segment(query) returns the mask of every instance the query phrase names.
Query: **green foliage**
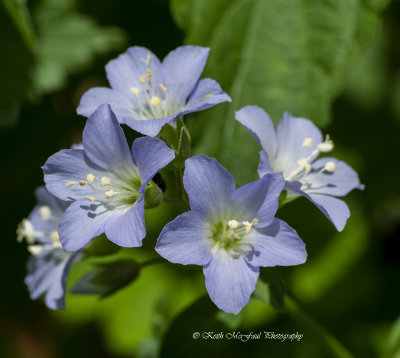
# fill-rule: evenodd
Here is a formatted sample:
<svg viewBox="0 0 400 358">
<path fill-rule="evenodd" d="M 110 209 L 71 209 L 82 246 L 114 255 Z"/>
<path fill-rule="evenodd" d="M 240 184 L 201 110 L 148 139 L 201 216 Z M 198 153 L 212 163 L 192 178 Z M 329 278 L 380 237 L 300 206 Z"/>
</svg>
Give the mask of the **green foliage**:
<svg viewBox="0 0 400 358">
<path fill-rule="evenodd" d="M 186 42 L 211 47 L 210 57 L 206 70 L 206 75 L 216 79 L 231 96 L 234 103 L 220 106 L 199 116 L 197 131 L 202 133 L 197 150 L 218 157 L 242 181 L 253 179 L 257 160 L 256 153 L 258 147 L 234 119 L 234 111 L 249 103 L 264 107 L 276 123 L 284 111 L 290 111 L 293 115 L 309 118 L 319 125 L 325 125 L 329 122 L 331 104 L 341 90 L 349 63 L 370 41 L 378 25 L 378 14 L 365 2 L 358 0 L 323 1 L 317 0 L 296 0 L 288 3 L 277 0 L 237 0 L 229 1 L 202 0 L 180 1 L 171 2 L 172 12 L 177 22 L 186 32 Z M 386 5 L 382 2 L 373 7 L 380 10 Z"/>
<path fill-rule="evenodd" d="M 120 247 L 109 240 L 107 238 L 105 234 L 102 234 L 94 239 L 86 246 L 84 250 L 85 256 L 90 257 L 108 256 L 117 253 L 120 249 Z"/>
<path fill-rule="evenodd" d="M 253 295 L 257 298 L 263 302 L 268 304 L 272 306 L 279 311 L 283 313 L 284 307 L 284 301 L 285 293 L 284 288 L 279 278 L 271 268 L 261 268 L 259 278 Z"/>
<path fill-rule="evenodd" d="M 400 318 L 398 318 L 393 325 L 390 331 L 386 346 L 382 356 L 384 358 L 399 358 L 400 356 Z"/>
</svg>

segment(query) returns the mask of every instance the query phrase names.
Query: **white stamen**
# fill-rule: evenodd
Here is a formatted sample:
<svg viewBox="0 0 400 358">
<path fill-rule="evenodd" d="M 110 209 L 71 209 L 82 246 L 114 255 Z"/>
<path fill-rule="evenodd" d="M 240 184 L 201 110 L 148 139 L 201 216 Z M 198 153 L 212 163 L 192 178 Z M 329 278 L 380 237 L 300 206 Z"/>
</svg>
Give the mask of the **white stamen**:
<svg viewBox="0 0 400 358">
<path fill-rule="evenodd" d="M 139 77 L 139 81 L 142 83 L 145 83 L 147 78 L 147 76 L 146 75 L 142 75 Z"/>
<path fill-rule="evenodd" d="M 153 96 L 150 101 L 150 103 L 154 106 L 156 106 L 160 104 L 160 99 L 158 97 L 154 96 Z"/>
<path fill-rule="evenodd" d="M 105 192 L 105 193 L 107 197 L 111 197 L 115 194 L 114 190 L 111 189 Z"/>
<path fill-rule="evenodd" d="M 238 225 L 238 221 L 234 220 L 229 220 L 228 222 L 228 226 L 232 229 L 236 228 Z"/>
<path fill-rule="evenodd" d="M 70 180 L 66 180 L 66 188 L 69 188 L 75 185 L 76 184 L 78 183 L 75 181 Z"/>
<path fill-rule="evenodd" d="M 167 89 L 163 84 L 159 84 L 160 89 L 164 92 L 168 91 L 167 90 Z"/>
<path fill-rule="evenodd" d="M 57 231 L 51 231 L 50 236 L 51 239 L 56 242 L 59 241 L 59 235 Z"/>
<path fill-rule="evenodd" d="M 304 139 L 303 144 L 304 147 L 309 148 L 312 146 L 313 142 L 312 138 L 311 138 L 308 137 Z"/>
<path fill-rule="evenodd" d="M 28 250 L 31 254 L 36 256 L 36 255 L 40 254 L 43 250 L 43 245 L 38 244 L 36 245 L 29 245 L 27 248 Z"/>
<path fill-rule="evenodd" d="M 19 223 L 16 233 L 17 231 L 17 241 L 20 242 L 25 238 L 28 244 L 29 243 L 33 243 L 35 240 L 35 233 L 34 228 L 32 224 L 29 219 L 23 219 L 20 224 Z"/>
<path fill-rule="evenodd" d="M 90 173 L 88 174 L 86 179 L 88 180 L 86 181 L 92 182 L 94 181 L 96 177 L 94 176 L 96 175 L 94 175 Z"/>
<path fill-rule="evenodd" d="M 334 147 L 333 141 L 330 138 L 327 134 L 324 142 L 319 144 L 318 146 L 318 150 L 322 153 L 326 153 L 332 151 Z"/>
<path fill-rule="evenodd" d="M 135 87 L 131 87 L 133 88 L 130 88 L 130 92 L 135 95 L 136 95 L 140 92 L 139 88 Z"/>
<path fill-rule="evenodd" d="M 308 163 L 307 159 L 299 159 L 301 160 L 297 160 L 299 161 L 297 162 L 299 166 L 305 169 L 306 174 L 307 174 L 312 170 L 312 166 Z"/>
<path fill-rule="evenodd" d="M 328 163 L 327 161 L 324 167 L 324 170 L 330 173 L 333 173 L 336 169 L 336 163 L 332 161 L 328 161 Z"/>
<path fill-rule="evenodd" d="M 101 183 L 104 187 L 105 186 L 109 185 L 111 181 L 110 178 L 109 178 L 105 176 L 104 175 L 101 179 Z"/>
<path fill-rule="evenodd" d="M 46 221 L 50 219 L 51 217 L 51 211 L 49 207 L 47 206 L 41 206 L 39 209 L 39 214 L 42 220 Z"/>
</svg>

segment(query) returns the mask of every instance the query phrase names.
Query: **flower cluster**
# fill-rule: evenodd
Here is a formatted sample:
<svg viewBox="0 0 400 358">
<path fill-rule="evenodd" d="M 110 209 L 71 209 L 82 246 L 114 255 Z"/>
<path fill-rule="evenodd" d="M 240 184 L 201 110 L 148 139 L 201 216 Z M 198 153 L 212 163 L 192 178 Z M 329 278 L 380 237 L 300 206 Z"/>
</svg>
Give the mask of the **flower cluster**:
<svg viewBox="0 0 400 358">
<path fill-rule="evenodd" d="M 300 196 L 308 198 L 329 218 L 339 231 L 343 229 L 350 212 L 345 203 L 337 198 L 345 195 L 354 188 L 362 188 L 356 172 L 345 163 L 334 158 L 317 158 L 333 149 L 333 143 L 328 135 L 325 139 L 311 121 L 285 114 L 276 130 L 269 116 L 260 107 L 248 106 L 236 112 L 236 119 L 252 134 L 262 147 L 260 152 L 259 179 L 237 188 L 233 176 L 215 159 L 201 155 L 191 157 L 181 151 L 182 129 L 187 130 L 182 118 L 186 114 L 206 109 L 220 103 L 230 101 L 229 97 L 213 79 L 200 79 L 210 49 L 194 46 L 182 46 L 171 52 L 162 62 L 150 51 L 141 47 L 133 47 L 105 66 L 111 88 L 94 88 L 83 94 L 77 113 L 87 117 L 81 145 L 59 151 L 48 159 L 43 167 L 46 188 L 42 187 L 36 191 L 38 203 L 28 218 L 23 220 L 17 230 L 19 242 L 25 237 L 31 255 L 26 281 L 33 300 L 46 292 L 46 304 L 53 309 L 64 308 L 67 275 L 71 264 L 84 258 L 92 239 L 104 234 L 113 243 L 122 247 L 140 247 L 146 235 L 145 210 L 163 203 L 164 195 L 155 178 L 161 170 L 173 170 L 186 192 L 180 192 L 180 203 L 186 205 L 186 193 L 190 210 L 181 214 L 163 228 L 158 238 L 155 251 L 169 262 L 202 266 L 207 290 L 211 299 L 221 310 L 236 314 L 247 304 L 258 280 L 260 267 L 299 265 L 305 262 L 307 255 L 304 243 L 293 228 L 275 216 L 280 204 Z M 144 135 L 134 140 L 130 149 L 120 124 L 124 124 Z M 173 165 L 179 158 L 184 160 L 183 178 L 181 165 Z M 160 134 L 164 126 L 170 131 L 168 137 Z"/>
</svg>

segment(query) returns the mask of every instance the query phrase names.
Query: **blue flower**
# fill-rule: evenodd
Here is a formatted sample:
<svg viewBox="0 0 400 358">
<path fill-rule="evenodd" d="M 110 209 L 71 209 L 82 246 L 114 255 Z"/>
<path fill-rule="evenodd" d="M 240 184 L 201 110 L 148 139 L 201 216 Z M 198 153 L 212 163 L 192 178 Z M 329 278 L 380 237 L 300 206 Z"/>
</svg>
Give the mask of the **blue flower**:
<svg viewBox="0 0 400 358">
<path fill-rule="evenodd" d="M 145 236 L 146 232 L 144 220 L 144 191 L 148 183 L 156 173 L 174 159 L 174 152 L 162 141 L 156 138 L 142 137 L 135 140 L 130 151 L 123 132 L 109 105 L 101 105 L 89 118 L 83 132 L 83 149 L 72 149 L 62 150 L 50 157 L 43 167 L 47 189 L 54 195 L 63 200 L 72 201 L 61 220 L 59 230 L 61 244 L 66 251 L 74 251 L 82 248 L 93 238 L 105 232 L 107 238 L 119 246 L 128 247 L 134 247 L 141 246 L 141 241 Z"/>
<path fill-rule="evenodd" d="M 78 113 L 87 117 L 91 115 L 98 106 L 106 103 L 110 104 L 120 123 L 124 123 L 140 133 L 155 137 L 166 123 L 172 123 L 179 116 L 206 109 L 220 103 L 232 100 L 214 80 L 208 78 L 198 81 L 208 58 L 209 49 L 196 46 L 182 46 L 169 53 L 162 63 L 154 54 L 144 47 L 131 47 L 123 54 L 108 63 L 106 67 L 107 75 L 111 88 L 100 87 L 91 89 L 84 94 L 78 108 Z"/>
<path fill-rule="evenodd" d="M 65 309 L 65 296 L 67 279 L 70 267 L 73 263 L 77 261 L 80 255 L 79 253 L 72 254 L 64 251 L 61 247 L 59 239 L 58 230 L 59 223 L 64 212 L 68 204 L 58 199 L 49 193 L 43 186 L 36 190 L 36 195 L 38 203 L 30 214 L 28 219 L 24 219 L 19 226 L 17 230 L 18 237 L 17 238 L 20 242 L 25 238 L 28 244 L 28 249 L 32 255 L 28 262 L 28 274 L 25 280 L 26 285 L 27 285 L 32 299 L 36 299 L 46 292 L 45 301 L 46 305 L 52 309 Z"/>
<path fill-rule="evenodd" d="M 159 254 L 171 262 L 183 264 L 194 264 L 203 266 L 206 287 L 212 301 L 221 309 L 230 313 L 238 313 L 247 303 L 255 287 L 259 273 L 259 266 L 296 265 L 305 262 L 306 258 L 305 246 L 294 230 L 281 220 L 274 218 L 278 205 L 278 198 L 285 184 L 281 174 L 268 174 L 259 180 L 237 188 L 233 176 L 214 159 L 204 156 L 196 156 L 186 160 L 184 176 L 184 185 L 189 197 L 191 211 L 184 213 L 165 226 L 157 241 L 156 250 Z"/>
<path fill-rule="evenodd" d="M 320 153 L 330 152 L 334 146 L 328 135 L 323 141 L 322 133 L 310 120 L 293 117 L 286 111 L 276 130 L 271 119 L 264 110 L 256 106 L 247 106 L 236 112 L 236 118 L 253 136 L 259 143 L 263 149 L 260 153 L 260 162 L 258 170 L 260 177 L 268 173 L 281 172 L 286 180 L 287 199 L 290 199 L 300 195 L 304 196 L 316 205 L 336 227 L 338 231 L 342 231 L 350 214 L 349 209 L 344 201 L 336 198 L 345 195 L 355 188 L 361 189 L 365 188 L 360 183 L 357 173 L 345 163 L 335 158 L 327 157 L 317 159 Z"/>
</svg>

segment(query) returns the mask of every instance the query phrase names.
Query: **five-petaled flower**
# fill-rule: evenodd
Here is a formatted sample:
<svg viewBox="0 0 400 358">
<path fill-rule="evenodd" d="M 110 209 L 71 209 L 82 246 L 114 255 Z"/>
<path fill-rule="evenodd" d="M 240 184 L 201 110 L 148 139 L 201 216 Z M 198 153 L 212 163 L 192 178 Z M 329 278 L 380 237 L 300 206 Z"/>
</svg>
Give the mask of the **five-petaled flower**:
<svg viewBox="0 0 400 358">
<path fill-rule="evenodd" d="M 51 195 L 44 187 L 40 187 L 36 190 L 37 204 L 27 219 L 24 219 L 20 224 L 17 230 L 18 237 L 16 238 L 21 242 L 24 237 L 28 245 L 28 250 L 32 255 L 27 263 L 28 273 L 25 279 L 26 286 L 27 284 L 32 300 L 37 298 L 46 292 L 45 301 L 46 305 L 52 309 L 65 309 L 65 296 L 67 279 L 69 271 L 71 265 L 78 260 L 81 254 L 65 252 L 62 248 L 59 240 L 58 229 L 59 223 L 64 212 L 68 204 Z"/>
<path fill-rule="evenodd" d="M 255 287 L 259 273 L 259 266 L 296 265 L 306 261 L 305 245 L 294 230 L 281 220 L 274 218 L 278 205 L 278 198 L 285 185 L 282 175 L 274 173 L 236 189 L 235 181 L 232 175 L 214 159 L 201 155 L 187 159 L 183 180 L 185 189 L 188 194 L 191 211 L 184 213 L 165 226 L 157 241 L 156 250 L 159 254 L 171 262 L 183 264 L 194 264 L 203 266 L 206 288 L 213 302 L 221 309 L 230 313 L 238 313 L 247 303 Z"/>
<path fill-rule="evenodd" d="M 174 152 L 160 139 L 149 137 L 137 138 L 132 145 L 132 154 L 129 148 L 123 132 L 109 105 L 101 105 L 88 119 L 83 134 L 83 149 L 74 149 L 62 150 L 50 157 L 43 167 L 45 181 L 47 189 L 60 199 L 72 202 L 61 219 L 59 230 L 60 241 L 64 249 L 68 251 L 74 251 L 82 248 L 93 238 L 105 232 L 109 240 L 120 246 L 127 247 L 139 247 L 146 233 L 144 218 L 144 193 L 147 185 L 156 173 L 174 159 Z"/>
<path fill-rule="evenodd" d="M 335 158 L 327 157 L 317 159 L 320 153 L 330 152 L 333 148 L 333 143 L 327 135 L 324 141 L 320 131 L 310 120 L 306 119 L 293 117 L 286 111 L 276 130 L 271 119 L 264 110 L 256 106 L 247 106 L 236 112 L 236 119 L 249 131 L 262 147 L 260 154 L 260 162 L 258 170 L 260 177 L 268 173 L 282 172 L 285 179 L 288 198 L 301 195 L 313 202 L 327 217 L 335 226 L 338 231 L 342 231 L 350 214 L 349 210 L 345 202 L 337 198 L 345 195 L 355 188 L 361 189 L 365 188 L 360 183 L 357 173 L 345 163 Z"/>
<path fill-rule="evenodd" d="M 84 94 L 78 108 L 78 113 L 87 117 L 91 115 L 100 104 L 110 104 L 119 122 L 126 124 L 140 133 L 155 137 L 166 123 L 172 123 L 179 116 L 206 109 L 220 103 L 232 100 L 221 88 L 218 83 L 211 79 L 207 78 L 199 80 L 207 60 L 209 49 L 196 46 L 182 46 L 169 53 L 162 63 L 154 54 L 144 47 L 131 47 L 123 54 L 108 63 L 106 67 L 107 75 L 111 88 L 99 87 L 91 89 Z"/>
</svg>

